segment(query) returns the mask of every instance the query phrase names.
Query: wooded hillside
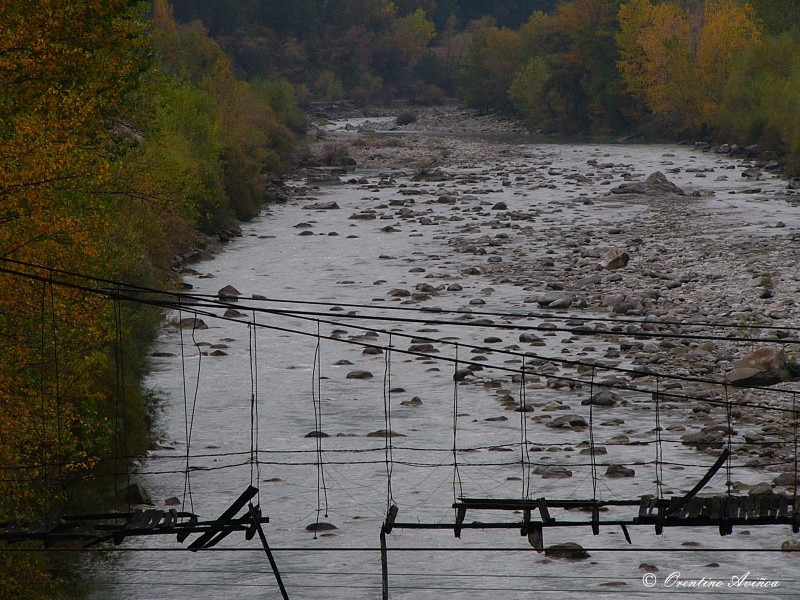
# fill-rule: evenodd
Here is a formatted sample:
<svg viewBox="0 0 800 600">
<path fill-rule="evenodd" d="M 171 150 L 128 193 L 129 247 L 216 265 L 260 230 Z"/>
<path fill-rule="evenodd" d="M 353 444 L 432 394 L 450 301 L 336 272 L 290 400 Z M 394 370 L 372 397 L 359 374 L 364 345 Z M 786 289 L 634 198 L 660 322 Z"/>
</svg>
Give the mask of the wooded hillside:
<svg viewBox="0 0 800 600">
<path fill-rule="evenodd" d="M 482 111 L 507 111 L 524 119 L 531 129 L 571 134 L 615 135 L 626 134 L 666 137 L 707 138 L 742 145 L 758 144 L 784 155 L 793 171 L 800 169 L 797 81 L 800 4 L 791 0 L 627 0 L 583 0 L 504 2 L 354 0 L 347 2 L 308 0 L 278 4 L 264 0 L 241 0 L 233 11 L 229 2 L 176 0 L 177 19 L 208 29 L 232 58 L 235 70 L 246 79 L 268 77 L 285 79 L 292 85 L 300 102 L 347 100 L 363 103 L 381 103 L 400 98 L 418 102 L 438 102 L 451 95 Z"/>
</svg>

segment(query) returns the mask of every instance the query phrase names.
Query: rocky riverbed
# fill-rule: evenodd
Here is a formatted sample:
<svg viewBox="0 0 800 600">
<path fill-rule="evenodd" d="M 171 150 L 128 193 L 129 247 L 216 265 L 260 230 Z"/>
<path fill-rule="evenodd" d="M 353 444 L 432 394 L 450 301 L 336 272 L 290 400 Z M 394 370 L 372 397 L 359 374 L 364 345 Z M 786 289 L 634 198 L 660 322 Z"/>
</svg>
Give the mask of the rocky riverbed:
<svg viewBox="0 0 800 600">
<path fill-rule="evenodd" d="M 606 382 L 625 388 L 653 388 L 656 378 L 646 372 L 688 379 L 669 381 L 669 388 L 690 399 L 712 401 L 684 406 L 686 420 L 711 432 L 694 434 L 692 445 L 712 452 L 721 446 L 726 401 L 733 403 L 738 440 L 749 439 L 738 450 L 750 466 L 788 464 L 793 458 L 794 425 L 790 413 L 766 413 L 759 407 L 791 408 L 797 377 L 800 274 L 797 270 L 800 226 L 796 211 L 800 196 L 780 175 L 771 155 L 746 161 L 729 157 L 732 148 L 695 144 L 686 162 L 668 150 L 649 157 L 647 168 L 638 159 L 652 151 L 650 145 L 523 145 L 519 123 L 476 115 L 465 109 L 418 110 L 416 122 L 399 127 L 389 115 L 335 122 L 315 147 L 318 161 L 335 145 L 360 168 L 389 170 L 374 181 L 363 180 L 362 190 L 394 188 L 398 199 L 365 206 L 356 216 L 396 222 L 387 229 L 399 233 L 402 227 L 436 227 L 457 257 L 462 276 L 483 278 L 487 286 L 511 286 L 522 292 L 522 306 L 554 311 L 555 319 L 565 321 L 564 311 L 578 309 L 583 316 L 619 318 L 620 323 L 572 321 L 576 336 L 564 339 L 563 357 L 604 366 L 625 365 L 643 372 L 632 376 L 608 375 Z M 454 284 L 441 284 L 391 293 L 421 307 Z M 710 158 L 711 165 L 694 166 L 695 156 Z M 713 382 L 758 385 L 746 390 Z M 480 297 L 469 300 L 469 306 L 479 308 L 487 302 Z M 542 342 L 533 334 L 518 349 Z M 591 337 L 592 352 L 576 346 Z M 778 383 L 781 392 L 770 391 L 766 386 Z M 764 445 L 765 433 L 774 443 Z M 311 193 L 303 187 L 294 193 Z"/>
</svg>

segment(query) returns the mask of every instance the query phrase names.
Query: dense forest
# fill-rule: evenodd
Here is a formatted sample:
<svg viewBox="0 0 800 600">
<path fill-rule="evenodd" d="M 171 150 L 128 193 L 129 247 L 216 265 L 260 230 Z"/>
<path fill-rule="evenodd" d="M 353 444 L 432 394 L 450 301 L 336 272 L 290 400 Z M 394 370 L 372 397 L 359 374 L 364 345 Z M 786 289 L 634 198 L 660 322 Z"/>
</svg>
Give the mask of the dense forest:
<svg viewBox="0 0 800 600">
<path fill-rule="evenodd" d="M 303 109 L 318 103 L 380 104 L 398 100 L 435 104 L 453 96 L 478 111 L 514 113 L 533 130 L 574 134 L 706 138 L 743 145 L 756 144 L 781 154 L 790 170 L 800 171 L 800 4 L 794 0 L 545 0 L 482 2 L 463 0 L 302 0 L 282 2 L 267 0 L 80 0 L 4 1 L 0 18 L 0 403 L 0 521 L 41 517 L 59 508 L 74 508 L 93 489 L 93 503 L 114 503 L 112 472 L 121 456 L 126 460 L 146 448 L 148 401 L 139 384 L 160 318 L 156 311 L 124 305 L 116 308 L 76 283 L 73 287 L 52 285 L 53 272 L 67 272 L 144 286 L 167 286 L 175 278 L 176 256 L 230 237 L 237 221 L 255 216 L 270 196 L 271 182 L 293 166 L 305 125 Z M 0 553 L 0 597 L 68 597 L 69 576 L 49 563 L 48 555 Z M 119 414 L 119 397 L 124 394 L 128 412 Z M 121 374 L 116 359 L 123 356 L 127 368 Z"/>
<path fill-rule="evenodd" d="M 351 0 L 347 2 L 308 0 L 279 4 L 265 0 L 242 0 L 232 12 L 229 2 L 175 0 L 175 18 L 209 33 L 226 51 L 243 79 L 277 78 L 290 82 L 300 103 L 346 99 L 363 103 L 380 103 L 399 98 L 430 104 L 452 96 L 479 110 L 513 112 L 535 130 L 587 135 L 633 134 L 664 137 L 707 138 L 743 145 L 758 144 L 784 155 L 793 171 L 800 169 L 800 121 L 798 103 L 800 52 L 800 4 L 793 0 L 581 0 L 510 2 Z"/>
</svg>

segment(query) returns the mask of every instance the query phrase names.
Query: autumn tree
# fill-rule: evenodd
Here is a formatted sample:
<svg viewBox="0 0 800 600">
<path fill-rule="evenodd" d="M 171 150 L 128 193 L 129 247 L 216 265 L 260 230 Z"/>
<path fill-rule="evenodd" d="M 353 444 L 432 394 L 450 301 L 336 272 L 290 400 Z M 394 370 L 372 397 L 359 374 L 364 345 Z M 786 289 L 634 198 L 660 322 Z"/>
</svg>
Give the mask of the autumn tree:
<svg viewBox="0 0 800 600">
<path fill-rule="evenodd" d="M 391 33 L 387 38 L 387 54 L 389 58 L 389 65 L 387 72 L 401 89 L 409 86 L 414 78 L 416 68 L 436 33 L 434 24 L 428 20 L 424 10 L 420 8 L 414 12 L 396 20 Z"/>
<path fill-rule="evenodd" d="M 115 168 L 135 143 L 123 119 L 136 97 L 141 79 L 149 68 L 147 36 L 142 7 L 133 0 L 70 2 L 44 0 L 40 2 L 5 2 L 0 23 L 0 259 L 4 268 L 0 276 L 0 464 L 9 469 L 0 482 L 0 518 L 39 518 L 74 495 L 71 486 L 98 466 L 100 457 L 114 455 L 114 422 L 109 411 L 110 394 L 104 377 L 113 372 L 112 357 L 116 329 L 109 305 L 77 287 L 65 288 L 46 284 L 49 267 L 102 276 L 113 275 L 121 264 L 136 262 L 119 216 L 130 199 L 115 183 Z M 0 568 L 7 577 L 0 578 L 0 596 L 25 597 L 31 586 L 16 575 L 23 573 L 42 584 L 47 596 L 46 578 L 29 571 L 38 560 L 31 557 L 24 567 L 7 565 L 10 555 L 4 554 Z M 19 268 L 46 281 L 37 281 L 8 272 Z M 44 270 L 10 264 L 9 260 L 42 265 Z"/>
<path fill-rule="evenodd" d="M 676 5 L 666 3 L 654 4 L 648 0 L 632 0 L 619 8 L 620 31 L 617 38 L 620 56 L 618 65 L 629 92 L 643 101 L 650 112 L 672 124 L 687 130 L 697 131 L 712 124 L 719 110 L 720 97 L 735 57 L 758 40 L 760 32 L 751 9 L 732 0 L 710 0 L 704 3 L 701 14 L 694 5 L 684 9 Z"/>
</svg>

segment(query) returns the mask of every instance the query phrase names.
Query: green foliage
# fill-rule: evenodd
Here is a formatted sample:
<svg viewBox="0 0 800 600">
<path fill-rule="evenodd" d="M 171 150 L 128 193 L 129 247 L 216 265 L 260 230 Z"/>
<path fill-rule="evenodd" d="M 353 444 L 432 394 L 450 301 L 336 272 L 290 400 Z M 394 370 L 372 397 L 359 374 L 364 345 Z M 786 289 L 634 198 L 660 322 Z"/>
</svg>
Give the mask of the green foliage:
<svg viewBox="0 0 800 600">
<path fill-rule="evenodd" d="M 300 131 L 304 128 L 305 120 L 298 106 L 294 88 L 288 81 L 280 79 L 256 79 L 251 82 L 251 88 L 254 94 L 262 100 L 273 110 L 278 121 L 294 131 Z"/>
<path fill-rule="evenodd" d="M 456 83 L 467 105 L 483 112 L 508 109 L 510 105 L 507 92 L 511 85 L 517 65 L 521 62 L 521 47 L 518 33 L 492 26 L 490 27 L 479 27 L 473 34 L 466 60 L 456 75 Z"/>
<path fill-rule="evenodd" d="M 616 66 L 616 5 L 606 0 L 576 0 L 560 4 L 553 14 L 535 13 L 520 31 L 520 41 L 525 59 L 523 65 L 516 72 L 508 94 L 515 108 L 526 120 L 530 127 L 554 130 L 571 133 L 607 133 L 626 126 L 624 110 L 627 104 Z"/>
<path fill-rule="evenodd" d="M 218 43 L 210 39 L 200 24 L 176 25 L 165 0 L 156 0 L 154 9 L 156 29 L 155 39 L 160 51 L 164 71 L 173 76 L 175 83 L 164 91 L 164 110 L 160 116 L 158 133 L 171 143 L 173 157 L 183 176 L 176 180 L 182 182 L 185 201 L 191 206 L 201 230 L 212 233 L 231 224 L 234 218 L 247 219 L 257 215 L 263 202 L 266 183 L 271 174 L 278 174 L 287 168 L 287 159 L 293 148 L 293 137 L 287 127 L 302 128 L 303 120 L 296 103 L 292 86 L 284 80 L 260 79 L 251 84 L 236 80 L 231 62 Z"/>
<path fill-rule="evenodd" d="M 800 83 L 800 31 L 795 30 L 774 36 L 766 36 L 756 45 L 751 48 L 734 64 L 723 95 L 719 117 L 714 126 L 720 136 L 744 144 L 756 143 L 779 152 L 785 155 L 793 172 L 800 172 L 800 100 L 797 93 Z"/>
<path fill-rule="evenodd" d="M 664 120 L 670 128 L 696 133 L 714 127 L 720 112 L 720 97 L 729 78 L 735 59 L 758 41 L 761 32 L 749 5 L 739 5 L 733 0 L 708 0 L 700 11 L 671 4 L 654 4 L 649 0 L 632 0 L 620 8 L 619 17 L 621 25 L 617 38 L 620 49 L 619 67 L 629 91 L 644 103 L 653 115 Z"/>
<path fill-rule="evenodd" d="M 766 31 L 772 34 L 778 34 L 800 26 L 800 3 L 795 0 L 749 0 L 748 2 L 753 8 L 765 27 Z"/>
</svg>

